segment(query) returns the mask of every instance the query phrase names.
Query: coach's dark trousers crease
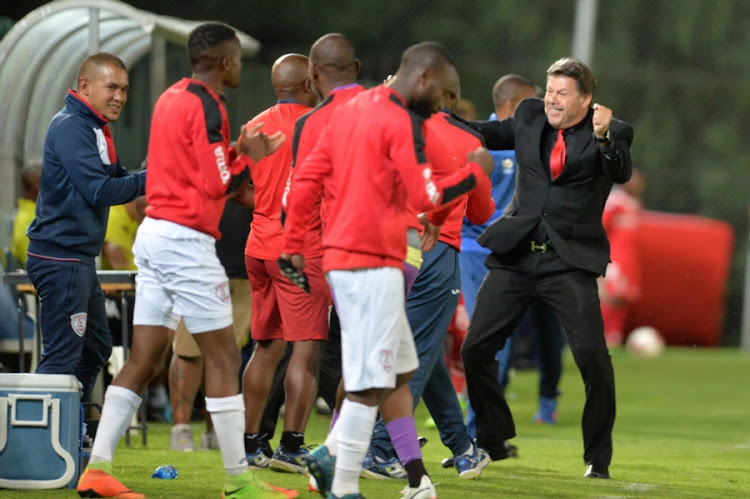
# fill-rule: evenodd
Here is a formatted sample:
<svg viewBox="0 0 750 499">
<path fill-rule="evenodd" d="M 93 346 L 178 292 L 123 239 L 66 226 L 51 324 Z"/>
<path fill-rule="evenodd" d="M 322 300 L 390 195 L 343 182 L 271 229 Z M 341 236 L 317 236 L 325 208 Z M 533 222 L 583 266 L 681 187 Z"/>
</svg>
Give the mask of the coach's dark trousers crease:
<svg viewBox="0 0 750 499">
<path fill-rule="evenodd" d="M 516 435 L 512 415 L 497 380 L 498 363 L 493 354 L 501 348 L 521 320 L 526 309 L 532 301 L 539 300 L 548 304 L 555 310 L 566 333 L 571 351 L 584 380 L 586 397 L 582 421 L 584 445 L 584 462 L 598 466 L 608 466 L 612 456 L 612 431 L 616 412 L 614 374 L 610 357 L 605 343 L 595 274 L 569 266 L 554 252 L 530 252 L 520 248 L 505 255 L 488 255 L 486 262 L 489 271 L 479 290 L 468 333 L 461 351 L 465 368 L 468 393 L 477 414 L 477 443 L 487 449 L 493 459 L 498 459 L 503 453 L 504 441 Z"/>
</svg>

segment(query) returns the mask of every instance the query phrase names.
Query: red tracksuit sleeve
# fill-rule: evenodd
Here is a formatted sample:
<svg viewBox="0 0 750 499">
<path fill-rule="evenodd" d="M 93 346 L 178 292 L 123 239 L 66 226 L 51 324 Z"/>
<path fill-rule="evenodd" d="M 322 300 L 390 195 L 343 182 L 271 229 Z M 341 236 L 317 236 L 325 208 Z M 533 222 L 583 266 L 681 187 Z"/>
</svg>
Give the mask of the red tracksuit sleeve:
<svg viewBox="0 0 750 499">
<path fill-rule="evenodd" d="M 313 218 L 317 200 L 320 198 L 323 187 L 323 180 L 331 175 L 332 167 L 330 155 L 330 138 L 329 127 L 323 133 L 312 151 L 303 161 L 294 168 L 286 201 L 287 207 L 282 252 L 290 254 L 300 254 L 304 253 L 305 236 Z"/>
<path fill-rule="evenodd" d="M 461 203 L 466 201 L 463 199 L 458 199 L 446 204 L 442 205 L 438 208 L 435 209 L 428 214 L 428 218 L 431 223 L 438 226 L 442 226 L 447 218 L 453 210 L 457 203 Z"/>
<path fill-rule="evenodd" d="M 476 163 L 469 163 L 466 167 L 453 174 L 436 182 L 438 189 L 442 196 L 440 200 L 441 204 L 449 203 L 464 194 L 471 192 L 477 187 L 479 180 L 486 176 L 483 169 Z"/>
<path fill-rule="evenodd" d="M 465 214 L 471 223 L 476 224 L 482 224 L 489 220 L 495 209 L 495 202 L 491 195 L 491 180 L 480 168 L 481 173 L 477 186 L 468 195 L 466 200 L 460 199 L 442 205 L 428 214 L 429 221 L 435 225 L 441 226 L 452 212 L 456 204 L 462 202 L 466 202 Z"/>
<path fill-rule="evenodd" d="M 228 154 L 232 170 L 231 171 L 235 174 L 242 171 L 244 168 L 244 166 L 250 166 L 253 160 L 248 156 L 244 154 L 237 154 L 235 147 L 228 147 Z"/>
<path fill-rule="evenodd" d="M 199 174 L 202 178 L 204 191 L 210 199 L 219 199 L 226 195 L 227 186 L 234 174 L 239 173 L 244 169 L 246 162 L 241 160 L 244 156 L 238 158 L 232 164 L 228 144 L 228 130 L 224 130 L 223 121 L 216 119 L 207 121 L 202 107 L 196 105 L 191 112 L 200 114 L 187 119 L 193 124 L 189 131 L 199 166 Z"/>
<path fill-rule="evenodd" d="M 489 220 L 495 211 L 495 202 L 492 197 L 491 188 L 491 181 L 489 177 L 484 174 L 479 182 L 478 186 L 469 194 L 465 214 L 466 218 L 473 224 L 483 224 Z"/>
<path fill-rule="evenodd" d="M 475 188 L 480 178 L 484 173 L 480 166 L 473 163 L 468 167 L 438 181 L 434 181 L 432 177 L 432 170 L 424 152 L 424 140 L 421 130 L 421 121 L 415 116 L 410 114 L 411 121 L 410 126 L 411 130 L 406 130 L 402 127 L 395 126 L 388 129 L 390 149 L 390 158 L 407 191 L 410 205 L 419 212 L 426 211 L 437 205 L 448 203 Z"/>
</svg>

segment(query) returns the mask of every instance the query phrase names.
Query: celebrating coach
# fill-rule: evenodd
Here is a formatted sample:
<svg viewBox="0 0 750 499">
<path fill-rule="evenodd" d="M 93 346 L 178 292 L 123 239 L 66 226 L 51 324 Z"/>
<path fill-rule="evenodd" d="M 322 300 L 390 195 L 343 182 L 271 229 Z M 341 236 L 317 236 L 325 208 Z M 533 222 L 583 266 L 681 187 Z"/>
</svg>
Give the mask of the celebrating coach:
<svg viewBox="0 0 750 499">
<path fill-rule="evenodd" d="M 492 251 L 485 262 L 489 272 L 478 292 L 469 330 L 462 349 L 469 395 L 477 416 L 477 443 L 488 450 L 494 460 L 504 453 L 504 441 L 515 436 L 511 413 L 497 380 L 498 364 L 494 357 L 521 320 L 526 309 L 536 299 L 554 308 L 567 334 L 570 347 L 585 384 L 586 401 L 582 420 L 586 477 L 609 478 L 615 410 L 614 372 L 604 338 L 596 278 L 604 274 L 609 258 L 609 244 L 601 222 L 603 208 L 613 182 L 624 183 L 631 175 L 630 145 L 634 132 L 628 124 L 612 118 L 611 109 L 593 103 L 596 82 L 588 67 L 576 59 L 564 58 L 554 62 L 547 72 L 547 85 L 544 100 L 530 97 L 519 104 L 513 117 L 500 121 L 471 123 L 473 127 L 484 135 L 487 147 L 494 150 L 515 149 L 518 165 L 516 192 L 504 215 L 483 232 L 477 242 Z M 512 435 L 497 432 L 498 421 L 506 421 Z"/>
</svg>

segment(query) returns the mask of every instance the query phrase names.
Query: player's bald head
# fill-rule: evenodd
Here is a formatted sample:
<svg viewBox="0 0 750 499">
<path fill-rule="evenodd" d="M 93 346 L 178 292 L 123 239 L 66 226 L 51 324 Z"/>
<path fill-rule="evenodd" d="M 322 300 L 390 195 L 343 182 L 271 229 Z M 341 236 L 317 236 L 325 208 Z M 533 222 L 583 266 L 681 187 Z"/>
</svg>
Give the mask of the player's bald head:
<svg viewBox="0 0 750 499">
<path fill-rule="evenodd" d="M 312 84 L 309 74 L 309 60 L 307 56 L 292 53 L 283 55 L 276 60 L 271 70 L 271 81 L 277 96 L 278 100 L 292 100 L 307 106 L 314 106 L 318 98 L 312 88 Z"/>
<path fill-rule="evenodd" d="M 337 33 L 330 33 L 319 38 L 312 46 L 310 52 L 310 62 L 322 71 L 327 73 L 344 72 L 348 72 L 356 76 L 359 70 L 360 63 L 356 57 L 354 48 L 352 44 L 344 35 Z"/>
<path fill-rule="evenodd" d="M 425 41 L 409 47 L 402 55 L 399 72 L 421 71 L 426 68 L 435 73 L 440 72 L 447 68 L 456 68 L 455 63 L 443 45 L 437 42 L 431 41 Z"/>
<path fill-rule="evenodd" d="M 119 58 L 109 53 L 104 52 L 100 52 L 89 56 L 83 61 L 79 67 L 77 78 L 80 86 L 80 80 L 83 78 L 92 81 L 96 80 L 101 74 L 103 69 L 107 67 L 112 67 L 126 71 L 128 71 L 123 61 Z"/>
<path fill-rule="evenodd" d="M 272 66 L 271 75 L 271 81 L 273 86 L 277 93 L 291 92 L 300 87 L 305 85 L 305 81 L 309 79 L 308 60 L 306 56 L 299 54 L 287 54 L 278 58 Z"/>
</svg>

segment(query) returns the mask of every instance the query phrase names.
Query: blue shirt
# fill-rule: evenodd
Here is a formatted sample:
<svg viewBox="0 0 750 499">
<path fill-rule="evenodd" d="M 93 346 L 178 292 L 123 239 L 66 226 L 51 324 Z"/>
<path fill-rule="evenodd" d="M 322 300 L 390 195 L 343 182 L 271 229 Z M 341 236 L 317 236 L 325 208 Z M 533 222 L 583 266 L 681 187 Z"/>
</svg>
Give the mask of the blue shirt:
<svg viewBox="0 0 750 499">
<path fill-rule="evenodd" d="M 489 220 L 483 224 L 472 224 L 465 218 L 462 228 L 462 236 L 461 251 L 475 251 L 487 254 L 491 251 L 481 246 L 476 242 L 476 238 L 493 222 L 501 216 L 513 197 L 517 168 L 516 158 L 514 149 L 503 151 L 489 151 L 494 161 L 494 169 L 490 176 L 492 186 L 491 190 L 496 206 L 495 211 Z M 496 119 L 494 112 L 489 119 Z"/>
</svg>

